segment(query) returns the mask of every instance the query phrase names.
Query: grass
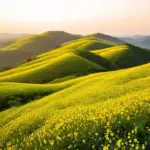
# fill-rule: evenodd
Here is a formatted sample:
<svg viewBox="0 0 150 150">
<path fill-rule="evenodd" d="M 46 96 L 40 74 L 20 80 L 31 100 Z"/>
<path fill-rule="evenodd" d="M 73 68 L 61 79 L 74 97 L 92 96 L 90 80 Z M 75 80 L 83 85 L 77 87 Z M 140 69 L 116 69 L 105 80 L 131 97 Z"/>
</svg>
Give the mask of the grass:
<svg viewBox="0 0 150 150">
<path fill-rule="evenodd" d="M 76 39 L 80 37 L 81 36 L 74 35 L 61 31 L 49 31 L 41 34 L 37 34 L 21 38 L 17 40 L 13 43 L 12 44 L 2 48 L 1 51 L 16 50 L 22 51 L 37 52 L 44 52 L 57 47 L 64 42 L 68 42 L 67 41 Z"/>
<path fill-rule="evenodd" d="M 63 82 L 60 84 L 72 83 L 72 86 L 38 100 L 19 107 L 16 107 L 0 112 L 0 147 L 7 149 L 62 149 L 137 149 L 148 149 L 150 141 L 150 101 L 149 97 L 150 87 L 149 83 L 150 81 L 150 63 L 142 66 L 133 68 L 109 72 L 97 73 Z"/>
<path fill-rule="evenodd" d="M 122 40 L 118 38 L 110 36 L 105 34 L 99 33 L 93 33 L 95 34 L 91 34 L 85 37 L 93 37 L 101 39 L 112 42 L 113 43 L 119 44 L 123 44 L 126 43 Z"/>
<path fill-rule="evenodd" d="M 8 45 L 7 44 L 6 42 L 0 43 L 0 47 L 3 47 L 1 48 L 0 49 L 0 70 L 4 70 L 6 68 L 13 68 L 21 64 L 26 62 L 26 60 L 29 60 L 34 58 L 39 54 L 49 51 L 60 46 L 62 43 L 80 38 L 80 36 L 78 35 L 74 35 L 61 31 L 51 31 L 47 32 L 40 34 L 33 35 L 24 37 L 25 38 L 21 38 L 13 42 Z"/>
<path fill-rule="evenodd" d="M 7 82 L 14 82 L 33 83 L 46 83 L 51 81 L 57 78 L 63 77 L 74 74 L 83 75 L 88 74 L 94 72 L 103 71 L 107 70 L 106 69 L 81 57 L 73 54 L 72 53 L 68 53 L 61 56 L 54 58 L 56 59 L 46 61 L 39 64 L 32 65 L 27 68 L 28 67 L 22 68 L 18 68 L 17 71 L 19 72 L 14 72 L 14 74 L 12 74 L 12 71 L 9 71 L 10 74 L 7 74 L 7 72 L 2 73 L 0 78 L 0 82 L 4 81 Z"/>
<path fill-rule="evenodd" d="M 72 82 L 61 83 L 51 84 L 42 84 L 44 85 L 35 84 L 19 83 L 3 82 L 1 83 L 0 84 L 0 110 L 1 110 L 15 106 L 19 106 L 27 103 L 34 100 L 40 99 L 40 98 L 51 94 L 66 88 L 72 85 L 74 83 Z"/>
<path fill-rule="evenodd" d="M 92 51 L 92 49 L 89 51 L 88 49 L 79 47 L 75 44 L 82 41 L 87 41 L 82 39 L 84 39 L 85 38 L 66 44 L 65 44 L 61 47 L 49 52 L 40 55 L 34 60 L 30 62 L 24 64 L 16 68 L 3 72 L 0 73 L 0 82 L 7 82 L 40 83 L 47 83 L 57 79 L 58 78 L 65 78 L 66 76 L 70 76 L 74 74 L 76 74 L 76 76 L 80 76 L 85 75 L 96 72 L 100 72 L 114 70 L 136 66 L 147 63 L 150 61 L 150 52 L 144 49 L 140 48 L 130 45 L 126 44 L 103 49 L 97 50 Z"/>
<path fill-rule="evenodd" d="M 127 44 L 123 44 L 125 45 L 114 46 L 116 47 L 107 48 L 102 50 L 97 50 L 93 51 L 93 53 L 98 54 L 103 57 L 109 60 L 113 63 L 117 65 L 120 68 L 127 68 L 144 64 L 150 62 L 150 51 L 149 51 L 146 49 L 144 49 Z"/>
<path fill-rule="evenodd" d="M 0 73 L 0 145 L 0 149 L 21 149 L 25 150 L 42 149 L 59 150 L 69 149 L 94 150 L 101 149 L 105 150 L 112 149 L 149 149 L 150 137 L 150 100 L 149 96 L 150 88 L 150 60 L 150 52 L 144 49 L 127 44 L 117 45 L 111 41 L 116 39 L 109 37 L 110 41 L 106 41 L 98 37 L 102 36 L 107 37 L 101 34 L 95 34 L 62 44 L 61 46 L 53 50 L 37 56 L 35 60 L 21 65 L 13 69 L 6 71 Z M 43 36 L 49 36 L 48 32 L 40 35 Z M 128 67 L 139 66 L 132 68 Z"/>
</svg>

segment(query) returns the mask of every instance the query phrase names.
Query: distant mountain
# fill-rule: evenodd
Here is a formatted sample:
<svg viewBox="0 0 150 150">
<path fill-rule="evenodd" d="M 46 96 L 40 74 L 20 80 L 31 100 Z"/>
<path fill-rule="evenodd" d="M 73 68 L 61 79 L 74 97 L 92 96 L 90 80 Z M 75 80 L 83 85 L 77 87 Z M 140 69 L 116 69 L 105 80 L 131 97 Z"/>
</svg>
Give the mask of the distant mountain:
<svg viewBox="0 0 150 150">
<path fill-rule="evenodd" d="M 141 47 L 150 49 L 150 36 L 134 35 L 136 36 L 124 37 L 120 38 L 128 43 L 133 44 L 133 45 Z"/>
</svg>

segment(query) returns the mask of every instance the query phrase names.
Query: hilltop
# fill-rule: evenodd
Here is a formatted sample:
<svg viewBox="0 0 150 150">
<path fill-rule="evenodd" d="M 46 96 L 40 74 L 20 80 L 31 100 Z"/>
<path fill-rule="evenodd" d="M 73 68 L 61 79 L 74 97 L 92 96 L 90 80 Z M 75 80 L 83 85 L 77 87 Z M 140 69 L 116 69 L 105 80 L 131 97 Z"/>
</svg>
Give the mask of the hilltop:
<svg viewBox="0 0 150 150">
<path fill-rule="evenodd" d="M 102 39 L 108 41 L 118 44 L 124 44 L 125 42 L 125 41 L 119 38 L 108 35 L 101 33 L 95 33 L 87 36 L 88 37 L 94 37 Z"/>
</svg>

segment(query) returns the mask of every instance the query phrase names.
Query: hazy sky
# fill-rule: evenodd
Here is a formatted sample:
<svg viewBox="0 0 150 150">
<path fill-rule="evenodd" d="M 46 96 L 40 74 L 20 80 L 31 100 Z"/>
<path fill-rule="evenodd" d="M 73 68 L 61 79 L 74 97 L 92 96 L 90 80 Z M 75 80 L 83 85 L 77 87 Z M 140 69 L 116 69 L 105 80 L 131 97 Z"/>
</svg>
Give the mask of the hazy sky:
<svg viewBox="0 0 150 150">
<path fill-rule="evenodd" d="M 43 32 L 49 30 L 64 30 L 68 32 L 75 33 L 86 34 L 94 32 L 100 32 L 109 34 L 114 35 L 121 35 L 144 34 L 150 34 L 150 0 L 0 0 L 0 32 L 21 33 L 36 33 Z"/>
</svg>

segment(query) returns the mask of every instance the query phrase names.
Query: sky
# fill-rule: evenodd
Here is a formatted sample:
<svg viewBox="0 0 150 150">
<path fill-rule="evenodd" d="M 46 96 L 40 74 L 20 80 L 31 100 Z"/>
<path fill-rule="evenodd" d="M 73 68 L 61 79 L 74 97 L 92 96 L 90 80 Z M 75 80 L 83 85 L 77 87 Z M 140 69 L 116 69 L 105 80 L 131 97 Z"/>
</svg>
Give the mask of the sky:
<svg viewBox="0 0 150 150">
<path fill-rule="evenodd" d="M 140 34 L 143 35 L 150 35 L 150 0 L 0 0 L 0 33 L 39 33 L 50 30 L 63 30 L 67 32 L 79 34 L 87 34 L 92 33 L 99 32 L 107 34 L 120 36 Z"/>
</svg>

